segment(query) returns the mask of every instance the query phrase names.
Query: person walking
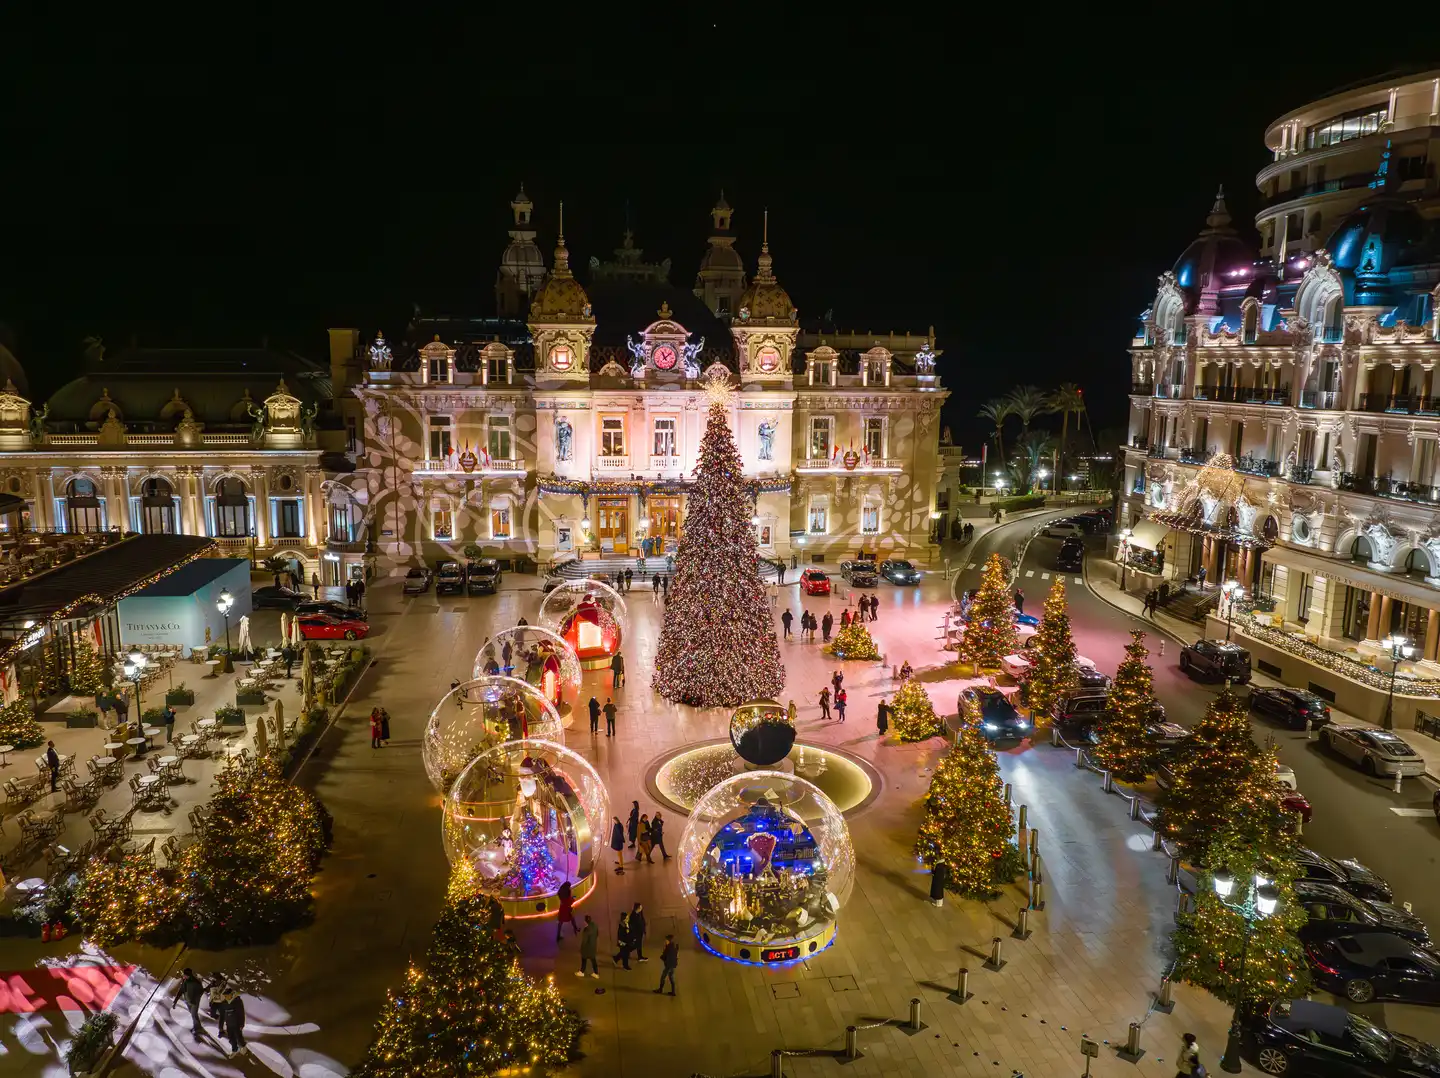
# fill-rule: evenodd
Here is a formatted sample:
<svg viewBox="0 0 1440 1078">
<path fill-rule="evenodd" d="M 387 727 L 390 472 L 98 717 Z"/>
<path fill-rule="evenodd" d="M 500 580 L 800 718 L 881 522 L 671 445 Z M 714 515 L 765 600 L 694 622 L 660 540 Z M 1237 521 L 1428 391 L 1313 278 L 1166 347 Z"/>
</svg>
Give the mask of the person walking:
<svg viewBox="0 0 1440 1078">
<path fill-rule="evenodd" d="M 174 709 L 167 703 L 164 709 L 163 716 L 163 722 L 166 733 L 165 740 L 167 744 L 173 743 L 173 738 L 174 724 L 177 718 L 177 714 Z"/>
<path fill-rule="evenodd" d="M 576 972 L 576 977 L 584 977 L 587 963 L 591 971 L 590 976 L 598 979 L 598 967 L 597 963 L 599 928 L 591 916 L 587 914 L 584 919 L 585 925 L 580 934 L 580 969 Z"/>
<path fill-rule="evenodd" d="M 606 736 L 613 736 L 615 733 L 615 719 L 617 710 L 616 706 L 611 699 L 607 697 L 606 703 L 602 709 L 604 713 L 606 722 Z"/>
<path fill-rule="evenodd" d="M 382 743 L 388 743 L 391 737 L 390 730 L 390 718 L 387 710 L 383 706 L 379 708 L 379 714 L 381 726 L 381 739 Z"/>
<path fill-rule="evenodd" d="M 204 994 L 204 984 L 189 966 L 183 970 L 183 976 L 172 998 L 172 1012 L 182 998 L 185 1002 L 192 1018 L 192 1033 L 197 1038 L 204 1036 L 200 1020 L 199 1007 Z"/>
<path fill-rule="evenodd" d="M 830 640 L 834 622 L 833 616 L 828 610 L 821 621 L 821 627 L 823 635 L 823 641 L 828 643 Z M 848 622 L 848 618 L 842 613 L 842 623 Z"/>
<path fill-rule="evenodd" d="M 566 923 L 570 924 L 576 935 L 580 934 L 581 930 L 573 912 L 573 900 L 571 884 L 566 879 L 561 885 L 557 893 L 558 904 L 557 915 L 557 944 L 561 941 L 563 928 Z"/>
<path fill-rule="evenodd" d="M 1023 592 L 1017 588 L 1014 593 L 1014 602 L 1017 613 L 1023 616 L 1024 612 L 1024 604 L 1025 598 Z"/>
<path fill-rule="evenodd" d="M 612 955 L 612 965 L 622 965 L 625 970 L 631 970 L 629 960 L 632 948 L 632 941 L 629 911 L 622 911 L 619 915 L 617 930 L 617 952 Z"/>
<path fill-rule="evenodd" d="M 877 728 L 880 736 L 883 738 L 887 733 L 891 709 L 886 700 L 882 697 L 877 707 Z"/>
<path fill-rule="evenodd" d="M 830 707 L 830 690 L 828 686 L 821 689 L 819 696 L 819 703 L 822 713 L 822 720 L 828 720 L 831 718 Z"/>
<path fill-rule="evenodd" d="M 667 934 L 661 956 L 662 962 L 662 972 L 659 985 L 653 992 L 660 995 L 668 979 L 670 986 L 669 995 L 676 995 L 674 975 L 678 962 L 678 946 L 675 941 L 673 934 Z"/>
<path fill-rule="evenodd" d="M 625 585 L 626 592 L 630 591 L 632 587 L 633 577 L 633 569 L 628 568 L 624 571 Z"/>
<path fill-rule="evenodd" d="M 792 698 L 788 703 L 787 708 L 787 719 L 792 727 L 796 726 L 798 719 L 798 711 L 795 702 Z"/>
<path fill-rule="evenodd" d="M 944 861 L 937 861 L 932 867 L 932 876 L 929 894 L 929 898 L 932 905 L 938 907 L 943 907 L 944 894 L 949 878 L 949 867 Z"/>
<path fill-rule="evenodd" d="M 835 694 L 835 707 L 839 722 L 844 724 L 845 720 L 846 705 L 848 698 L 846 691 L 842 688 Z"/>
<path fill-rule="evenodd" d="M 869 602 L 869 609 L 870 615 L 869 619 L 872 623 L 878 620 L 878 606 L 879 602 L 877 594 L 871 594 Z"/>
<path fill-rule="evenodd" d="M 842 630 L 850 625 L 851 619 L 848 607 L 842 609 L 842 611 L 840 622 Z M 826 638 L 828 641 L 828 632 Z"/>
<path fill-rule="evenodd" d="M 623 874 L 623 851 L 625 847 L 625 837 L 624 828 L 618 816 L 613 818 L 610 844 L 616 858 L 615 874 Z"/>
<path fill-rule="evenodd" d="M 50 776 L 50 792 L 56 792 L 57 788 L 61 763 L 53 740 L 48 740 L 45 757 Z"/>
<path fill-rule="evenodd" d="M 370 730 L 372 745 L 372 749 L 378 749 L 381 745 L 381 735 L 383 731 L 378 709 L 372 709 L 370 720 Z"/>
<path fill-rule="evenodd" d="M 787 609 L 782 613 L 781 618 L 783 629 L 783 639 L 789 639 L 791 635 L 791 628 L 793 617 L 791 611 Z"/>
<path fill-rule="evenodd" d="M 1205 1073 L 1204 1069 L 1199 1060 L 1199 1052 L 1196 1036 L 1192 1033 L 1185 1033 L 1182 1038 L 1182 1045 L 1179 1051 L 1177 1061 L 1177 1078 L 1187 1078 Z"/>
<path fill-rule="evenodd" d="M 318 600 L 318 596 L 320 584 L 320 579 L 317 572 L 312 572 L 312 581 L 311 579 L 314 599 Z"/>
<path fill-rule="evenodd" d="M 651 834 L 651 826 L 648 815 L 641 815 L 639 825 L 638 849 L 635 860 L 639 862 L 642 858 L 648 863 L 653 863 L 651 856 L 651 851 L 653 847 L 653 842 Z"/>
<path fill-rule="evenodd" d="M 243 1033 L 246 1016 L 242 997 L 236 992 L 232 990 L 225 993 L 223 1007 L 223 1025 L 228 1036 L 232 1055 L 248 1051 Z"/>
<path fill-rule="evenodd" d="M 660 599 L 660 581 L 658 573 L 653 573 L 650 582 L 652 593 L 652 604 L 658 604 Z"/>
<path fill-rule="evenodd" d="M 599 719 L 601 712 L 601 706 L 596 698 L 592 696 L 589 701 L 588 705 L 590 718 L 590 728 L 592 735 L 598 734 L 599 724 Z"/>
<path fill-rule="evenodd" d="M 629 918 L 631 938 L 634 952 L 639 962 L 645 962 L 649 960 L 643 953 L 643 941 L 646 933 L 647 925 L 642 903 L 637 901 L 633 905 Z"/>
<path fill-rule="evenodd" d="M 832 676 L 832 684 L 834 688 L 834 692 L 837 694 L 841 691 L 843 682 L 843 672 L 836 670 Z"/>
<path fill-rule="evenodd" d="M 623 654 L 617 651 L 611 660 L 610 667 L 612 674 L 612 689 L 617 689 L 623 685 L 624 681 L 624 665 Z"/>
<path fill-rule="evenodd" d="M 366 591 L 365 584 L 363 580 L 356 580 L 356 604 L 362 611 L 364 608 L 364 603 Z"/>
<path fill-rule="evenodd" d="M 115 697 L 115 707 L 118 723 L 122 724 L 127 723 L 129 702 L 127 696 L 122 692 Z"/>
<path fill-rule="evenodd" d="M 653 847 L 659 849 L 662 854 L 662 863 L 669 860 L 670 856 L 664 845 L 664 835 L 663 831 L 664 823 L 661 813 L 657 811 L 651 821 L 650 832 Z"/>
<path fill-rule="evenodd" d="M 629 848 L 634 849 L 636 845 L 639 828 L 639 822 L 641 817 L 638 800 L 632 802 L 632 808 L 630 811 L 628 819 L 628 828 Z"/>
</svg>

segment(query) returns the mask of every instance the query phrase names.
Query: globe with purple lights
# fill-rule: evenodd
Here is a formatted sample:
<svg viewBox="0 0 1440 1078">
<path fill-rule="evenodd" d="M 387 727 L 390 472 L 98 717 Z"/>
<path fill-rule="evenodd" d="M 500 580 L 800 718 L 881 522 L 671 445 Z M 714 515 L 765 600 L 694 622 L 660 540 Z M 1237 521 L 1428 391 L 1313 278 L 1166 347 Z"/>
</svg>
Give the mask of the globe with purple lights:
<svg viewBox="0 0 1440 1078">
<path fill-rule="evenodd" d="M 773 700 L 753 700 L 740 705 L 732 714 L 729 731 L 731 743 L 736 753 L 749 764 L 761 767 L 770 767 L 785 759 L 796 741 L 796 730 L 785 707 Z"/>
</svg>

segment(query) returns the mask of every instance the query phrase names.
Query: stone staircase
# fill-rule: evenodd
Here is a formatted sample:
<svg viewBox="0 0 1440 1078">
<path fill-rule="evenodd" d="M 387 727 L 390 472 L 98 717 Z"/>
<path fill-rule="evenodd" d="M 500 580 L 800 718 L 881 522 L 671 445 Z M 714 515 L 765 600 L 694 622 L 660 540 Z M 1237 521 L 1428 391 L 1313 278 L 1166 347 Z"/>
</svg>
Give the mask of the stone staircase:
<svg viewBox="0 0 1440 1078">
<path fill-rule="evenodd" d="M 665 556 L 655 556 L 647 558 L 636 558 L 617 555 L 589 559 L 572 559 L 561 563 L 555 574 L 567 580 L 578 580 L 602 575 L 607 576 L 630 569 L 635 573 L 634 585 L 638 587 L 643 572 L 646 587 L 652 573 L 674 574 Z M 773 563 L 763 560 L 760 565 L 760 578 L 770 582 L 776 579 L 777 571 Z M 799 570 L 787 570 L 787 581 L 792 582 L 798 580 Z"/>
<path fill-rule="evenodd" d="M 1161 609 L 1168 615 L 1195 623 L 1204 623 L 1206 614 L 1218 604 L 1221 594 L 1218 588 L 1210 588 L 1203 592 L 1186 590 L 1177 595 L 1172 594 L 1171 598 Z"/>
</svg>

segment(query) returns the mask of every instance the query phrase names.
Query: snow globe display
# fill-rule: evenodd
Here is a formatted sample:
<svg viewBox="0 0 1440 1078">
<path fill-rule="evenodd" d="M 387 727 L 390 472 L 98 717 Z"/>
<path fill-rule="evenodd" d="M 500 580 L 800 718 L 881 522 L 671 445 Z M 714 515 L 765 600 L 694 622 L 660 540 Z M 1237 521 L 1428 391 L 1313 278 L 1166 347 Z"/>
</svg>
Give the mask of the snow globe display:
<svg viewBox="0 0 1440 1078">
<path fill-rule="evenodd" d="M 446 854 L 452 864 L 464 859 L 473 867 L 478 888 L 498 900 L 509 917 L 536 917 L 551 913 L 559 906 L 559 890 L 568 881 L 572 899 L 578 903 L 594 889 L 605 846 L 609 794 L 595 769 L 581 756 L 557 743 L 533 738 L 503 742 L 478 754 L 454 781 L 443 806 L 442 831 Z"/>
<path fill-rule="evenodd" d="M 501 676 L 517 678 L 540 690 L 569 726 L 572 703 L 579 695 L 583 674 L 579 658 L 569 643 L 556 632 L 543 626 L 521 625 L 499 632 L 476 653 L 472 677 Z"/>
<path fill-rule="evenodd" d="M 784 706 L 773 700 L 754 700 L 742 704 L 732 713 L 729 730 L 731 743 L 736 753 L 749 764 L 762 767 L 772 767 L 787 757 L 795 743 L 796 731 Z"/>
<path fill-rule="evenodd" d="M 764 965 L 776 965 L 807 958 L 830 946 L 836 935 L 839 911 L 852 892 L 855 861 L 852 841 L 840 810 L 818 787 L 796 776 L 773 770 L 739 774 L 718 784 L 701 798 L 691 813 L 678 850 L 681 888 L 690 905 L 698 938 L 706 948 L 723 958 Z"/>
<path fill-rule="evenodd" d="M 422 742 L 422 760 L 431 784 L 441 793 L 446 792 L 457 776 L 479 753 L 501 742 L 529 737 L 563 743 L 563 726 L 557 711 L 538 688 L 518 679 L 501 676 L 483 676 L 460 684 L 445 695 L 435 707 L 426 726 Z"/>
<path fill-rule="evenodd" d="M 560 635 L 574 650 L 584 669 L 599 669 L 608 667 L 613 656 L 621 649 L 627 623 L 627 608 L 624 600 L 614 589 L 595 579 L 585 579 L 565 583 L 552 590 L 542 601 L 539 616 L 541 624 Z"/>
</svg>

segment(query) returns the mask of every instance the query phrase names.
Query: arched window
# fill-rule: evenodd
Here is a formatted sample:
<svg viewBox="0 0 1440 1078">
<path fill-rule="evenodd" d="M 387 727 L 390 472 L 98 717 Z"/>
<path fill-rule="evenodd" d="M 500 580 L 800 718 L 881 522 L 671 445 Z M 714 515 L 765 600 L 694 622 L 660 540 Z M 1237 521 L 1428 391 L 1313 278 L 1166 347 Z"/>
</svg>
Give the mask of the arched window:
<svg viewBox="0 0 1440 1078">
<path fill-rule="evenodd" d="M 1373 558 L 1371 546 L 1368 539 L 1363 536 L 1357 536 L 1352 545 L 1350 555 L 1350 560 L 1355 563 L 1366 564 L 1370 563 Z"/>
<path fill-rule="evenodd" d="M 1266 541 L 1273 544 L 1278 538 L 1279 527 L 1278 522 L 1275 516 L 1271 515 L 1266 517 L 1262 525 L 1262 538 Z"/>
<path fill-rule="evenodd" d="M 1323 340 L 1328 343 L 1335 343 L 1343 341 L 1344 318 L 1343 313 L 1343 297 L 1336 295 L 1327 302 L 1324 311 L 1324 319 Z"/>
<path fill-rule="evenodd" d="M 215 533 L 218 537 L 235 538 L 248 537 L 251 533 L 250 501 L 245 484 L 235 477 L 227 476 L 219 479 L 215 484 L 214 511 Z"/>
<path fill-rule="evenodd" d="M 144 534 L 178 534 L 176 499 L 171 485 L 164 478 L 150 478 L 143 483 L 140 501 L 140 523 Z"/>
<path fill-rule="evenodd" d="M 1258 325 L 1259 311 L 1258 304 L 1251 303 L 1246 306 L 1242 318 L 1242 344 L 1254 344 L 1258 336 Z"/>
<path fill-rule="evenodd" d="M 102 531 L 104 527 L 102 506 L 97 489 L 91 480 L 82 476 L 75 476 L 68 482 L 66 490 L 66 508 L 67 530 L 71 532 L 95 532 Z"/>
<path fill-rule="evenodd" d="M 1407 577 L 1418 579 L 1430 578 L 1436 575 L 1433 570 L 1429 554 L 1425 548 L 1417 547 L 1408 554 L 1405 565 L 1405 573 Z"/>
</svg>

